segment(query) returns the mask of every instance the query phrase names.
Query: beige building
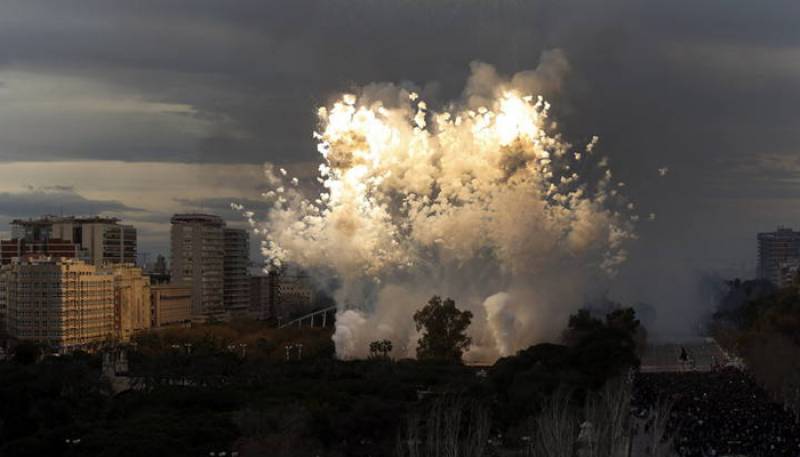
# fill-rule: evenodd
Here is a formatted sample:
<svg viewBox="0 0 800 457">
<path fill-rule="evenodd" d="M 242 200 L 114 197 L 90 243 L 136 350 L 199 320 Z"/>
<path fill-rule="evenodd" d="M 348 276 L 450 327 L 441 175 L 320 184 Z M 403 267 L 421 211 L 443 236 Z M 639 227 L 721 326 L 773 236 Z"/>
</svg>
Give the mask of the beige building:
<svg viewBox="0 0 800 457">
<path fill-rule="evenodd" d="M 128 342 L 135 333 L 149 329 L 151 325 L 151 306 L 150 281 L 148 276 L 144 274 L 140 268 L 132 264 L 112 264 L 104 267 L 103 271 L 107 272 L 113 276 L 114 296 L 114 338 L 121 342 Z"/>
<path fill-rule="evenodd" d="M 57 259 L 42 257 L 19 261 L 3 266 L 1 278 L 3 284 L 0 290 L 5 293 L 3 299 L 6 311 L 6 328 L 9 336 L 16 339 L 38 341 L 52 345 L 62 350 L 68 350 L 113 339 L 114 333 L 114 279 L 112 274 L 97 272 L 95 266 L 73 259 Z"/>
<path fill-rule="evenodd" d="M 151 327 L 160 327 L 190 323 L 192 316 L 192 288 L 188 287 L 171 284 L 162 284 L 158 285 L 152 285 L 150 289 L 151 299 Z"/>
</svg>

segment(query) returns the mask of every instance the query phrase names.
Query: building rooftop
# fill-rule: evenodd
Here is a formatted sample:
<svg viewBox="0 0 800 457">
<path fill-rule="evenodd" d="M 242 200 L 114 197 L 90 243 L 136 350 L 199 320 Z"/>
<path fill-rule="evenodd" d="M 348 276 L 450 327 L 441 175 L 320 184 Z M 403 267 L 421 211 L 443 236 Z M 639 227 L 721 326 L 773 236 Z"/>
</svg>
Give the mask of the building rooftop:
<svg viewBox="0 0 800 457">
<path fill-rule="evenodd" d="M 171 224 L 200 223 L 210 224 L 224 226 L 225 222 L 221 217 L 214 215 L 199 213 L 184 213 L 180 214 L 175 214 L 171 219 Z"/>
<path fill-rule="evenodd" d="M 56 223 L 94 223 L 117 224 L 119 223 L 120 219 L 112 217 L 91 216 L 87 217 L 67 216 L 62 216 L 46 215 L 39 218 L 20 219 L 16 219 L 11 222 L 12 225 L 25 226 L 48 225 Z"/>
</svg>

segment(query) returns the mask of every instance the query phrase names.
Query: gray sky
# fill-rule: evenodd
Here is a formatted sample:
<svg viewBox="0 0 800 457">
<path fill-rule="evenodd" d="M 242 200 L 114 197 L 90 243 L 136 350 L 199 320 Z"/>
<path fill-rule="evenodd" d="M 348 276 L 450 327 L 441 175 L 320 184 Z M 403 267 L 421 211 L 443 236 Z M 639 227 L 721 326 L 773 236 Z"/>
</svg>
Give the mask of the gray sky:
<svg viewBox="0 0 800 457">
<path fill-rule="evenodd" d="M 601 136 L 600 146 L 644 213 L 656 212 L 656 223 L 641 224 L 633 258 L 614 287 L 631 299 L 669 293 L 703 271 L 731 272 L 752 267 L 755 255 L 754 233 L 781 225 L 800 226 L 800 160 L 796 111 L 800 99 L 800 1 L 688 0 L 655 1 L 429 0 L 79 1 L 4 0 L 0 2 L 0 232 L 6 231 L 9 218 L 50 212 L 115 214 L 140 227 L 142 251 L 166 251 L 169 214 L 179 210 L 215 211 L 232 221 L 237 216 L 226 208 L 229 200 L 246 201 L 257 207 L 263 161 L 272 161 L 305 171 L 318 158 L 312 139 L 315 109 L 349 88 L 379 81 L 415 83 L 434 104 L 460 95 L 472 61 L 487 61 L 505 75 L 537 67 L 542 50 L 562 49 L 571 67 L 560 93 L 554 96 L 554 114 L 571 140 L 580 145 L 594 134 Z M 659 180 L 656 169 L 668 165 L 671 173 Z"/>
</svg>

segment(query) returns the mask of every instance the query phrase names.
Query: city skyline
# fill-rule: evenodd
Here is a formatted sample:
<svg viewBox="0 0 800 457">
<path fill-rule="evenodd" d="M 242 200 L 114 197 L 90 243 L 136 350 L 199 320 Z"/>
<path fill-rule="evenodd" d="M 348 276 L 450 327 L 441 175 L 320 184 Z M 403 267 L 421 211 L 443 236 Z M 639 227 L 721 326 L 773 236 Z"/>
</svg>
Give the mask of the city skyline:
<svg viewBox="0 0 800 457">
<path fill-rule="evenodd" d="M 299 6 L 272 1 L 220 6 L 206 1 L 189 10 L 171 4 L 128 6 L 85 1 L 79 9 L 39 2 L 9 2 L 0 7 L 0 16 L 9 19 L 0 36 L 9 45 L 0 56 L 0 237 L 11 218 L 48 214 L 96 214 L 119 217 L 138 227 L 140 253 L 168 254 L 169 216 L 184 212 L 205 212 L 222 215 L 231 226 L 246 227 L 243 218 L 228 205 L 240 202 L 262 219 L 270 206 L 259 197 L 265 189 L 262 163 L 278 163 L 303 184 L 312 183 L 319 159 L 311 133 L 317 128 L 316 109 L 357 86 L 380 90 L 386 83 L 415 88 L 433 106 L 459 97 L 475 61 L 486 62 L 505 77 L 545 67 L 548 84 L 541 87 L 567 140 L 578 146 L 599 135 L 598 151 L 607 157 L 641 216 L 628 258 L 607 290 L 621 301 L 652 303 L 669 317 L 686 315 L 707 302 L 697 291 L 697 281 L 710 274 L 747 276 L 756 270 L 754 234 L 782 225 L 800 227 L 800 172 L 792 114 L 799 98 L 797 57 L 800 35 L 791 18 L 798 5 L 779 0 L 774 8 L 758 8 L 745 1 L 726 3 L 724 8 L 680 0 L 649 10 L 630 0 L 599 3 L 588 1 L 548 5 L 537 2 L 505 8 L 481 2 L 373 2 L 348 5 L 314 2 Z M 362 24 L 370 24 L 368 41 L 359 35 Z M 258 243 L 252 242 L 251 256 L 256 259 Z"/>
<path fill-rule="evenodd" d="M 796 112 L 800 102 L 800 0 L 693 0 L 0 0 L 0 456 L 341 457 L 645 457 L 800 456 L 800 138 Z"/>
</svg>

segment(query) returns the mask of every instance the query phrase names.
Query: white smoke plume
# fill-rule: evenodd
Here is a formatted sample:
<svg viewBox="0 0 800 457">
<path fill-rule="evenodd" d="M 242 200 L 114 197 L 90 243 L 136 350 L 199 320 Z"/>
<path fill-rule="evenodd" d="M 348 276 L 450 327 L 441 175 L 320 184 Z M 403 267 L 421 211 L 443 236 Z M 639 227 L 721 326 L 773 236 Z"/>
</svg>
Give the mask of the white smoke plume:
<svg viewBox="0 0 800 457">
<path fill-rule="evenodd" d="M 365 93 L 344 95 L 329 107 L 319 108 L 318 149 L 322 157 L 318 178 L 322 191 L 310 198 L 303 194 L 291 177 L 268 166 L 265 173 L 271 190 L 263 195 L 275 205 L 262 223 L 246 215 L 263 239 L 263 252 L 274 267 L 290 262 L 316 274 L 336 277 L 342 285 L 335 293 L 339 310 L 334 340 L 340 358 L 366 357 L 370 341 L 387 338 L 395 343 L 394 357 L 414 356 L 418 336 L 411 316 L 434 295 L 453 297 L 459 308 L 471 310 L 475 316 L 469 331 L 474 341 L 466 359 L 488 361 L 558 335 L 569 313 L 581 306 L 591 282 L 609 274 L 626 258 L 625 242 L 634 237 L 630 202 L 622 197 L 604 158 L 597 156 L 597 138 L 578 150 L 562 139 L 549 115 L 549 104 L 536 94 L 556 90 L 568 66 L 560 51 L 545 54 L 538 69 L 503 79 L 489 64 L 475 63 L 462 100 L 452 103 L 447 110 L 432 111 L 416 93 L 391 85 L 371 85 Z"/>
</svg>

